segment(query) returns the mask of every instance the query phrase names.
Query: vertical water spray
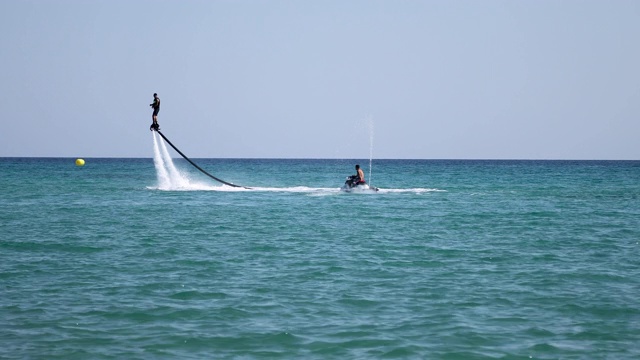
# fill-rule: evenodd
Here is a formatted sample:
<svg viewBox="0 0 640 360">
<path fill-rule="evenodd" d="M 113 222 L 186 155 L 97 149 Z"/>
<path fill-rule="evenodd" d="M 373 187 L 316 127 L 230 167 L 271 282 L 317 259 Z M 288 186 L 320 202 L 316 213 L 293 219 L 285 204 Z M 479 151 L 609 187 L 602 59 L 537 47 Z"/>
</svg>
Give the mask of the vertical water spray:
<svg viewBox="0 0 640 360">
<path fill-rule="evenodd" d="M 171 182 L 171 186 L 174 188 L 184 188 L 188 186 L 189 182 L 187 178 L 181 174 L 175 166 L 164 141 L 161 141 L 160 144 L 161 151 L 165 166 L 168 172 L 169 178 Z M 154 136 L 158 136 L 154 131 Z"/>
<path fill-rule="evenodd" d="M 179 172 L 179 171 L 175 166 L 164 142 L 156 132 L 153 132 L 154 150 L 154 164 L 156 169 L 158 181 L 158 189 L 168 190 L 183 189 L 190 187 L 189 180 Z"/>
<path fill-rule="evenodd" d="M 166 189 L 170 187 L 171 183 L 169 175 L 167 171 L 159 148 L 158 141 L 159 141 L 158 136 L 155 132 L 153 132 L 154 152 L 154 164 L 156 169 L 158 182 L 158 187 L 162 189 Z"/>
<path fill-rule="evenodd" d="M 372 167 L 373 147 L 374 131 L 374 127 L 373 120 L 371 116 L 368 116 L 368 126 L 370 139 L 369 170 L 369 179 L 368 181 L 370 185 L 372 182 Z"/>
</svg>

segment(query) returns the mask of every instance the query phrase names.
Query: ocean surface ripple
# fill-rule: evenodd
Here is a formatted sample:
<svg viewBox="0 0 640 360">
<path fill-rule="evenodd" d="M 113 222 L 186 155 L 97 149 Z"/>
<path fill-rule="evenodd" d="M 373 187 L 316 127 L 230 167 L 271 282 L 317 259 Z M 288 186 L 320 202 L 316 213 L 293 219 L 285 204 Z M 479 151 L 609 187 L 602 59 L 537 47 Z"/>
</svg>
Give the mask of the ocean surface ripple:
<svg viewBox="0 0 640 360">
<path fill-rule="evenodd" d="M 179 174 L 161 173 L 152 159 L 87 159 L 85 167 L 75 167 L 72 159 L 0 158 L 0 359 L 94 359 L 221 358 L 358 359 L 388 358 L 445 359 L 639 359 L 640 347 L 640 161 L 474 161 L 374 160 L 372 171 L 379 194 L 348 194 L 338 190 L 357 161 L 365 167 L 369 160 L 194 159 L 223 179 L 252 188 L 238 189 L 214 183 L 181 159 L 174 162 Z"/>
</svg>

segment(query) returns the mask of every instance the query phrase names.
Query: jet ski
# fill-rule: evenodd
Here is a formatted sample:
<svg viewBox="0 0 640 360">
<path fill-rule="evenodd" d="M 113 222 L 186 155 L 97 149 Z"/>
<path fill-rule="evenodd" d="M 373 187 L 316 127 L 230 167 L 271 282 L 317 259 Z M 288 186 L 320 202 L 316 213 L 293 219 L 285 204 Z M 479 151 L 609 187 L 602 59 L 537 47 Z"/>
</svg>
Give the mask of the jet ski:
<svg viewBox="0 0 640 360">
<path fill-rule="evenodd" d="M 371 186 L 366 183 L 359 183 L 358 180 L 359 180 L 357 175 L 352 175 L 347 177 L 345 183 L 340 190 L 346 192 L 375 192 L 379 191 L 379 188 Z"/>
</svg>

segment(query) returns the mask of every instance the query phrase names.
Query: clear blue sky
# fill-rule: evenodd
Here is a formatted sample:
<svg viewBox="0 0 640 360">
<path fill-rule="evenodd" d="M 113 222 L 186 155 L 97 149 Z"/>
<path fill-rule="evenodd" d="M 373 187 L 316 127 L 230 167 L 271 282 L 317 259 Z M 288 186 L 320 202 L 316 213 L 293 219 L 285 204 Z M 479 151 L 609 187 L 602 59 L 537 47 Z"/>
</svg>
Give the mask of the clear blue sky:
<svg viewBox="0 0 640 360">
<path fill-rule="evenodd" d="M 373 157 L 429 159 L 640 159 L 640 0 L 420 1 L 305 1 L 215 0 L 209 1 L 23 0 L 0 2 L 0 156 L 97 157 L 152 157 L 151 112 L 152 93 L 157 92 L 163 102 L 159 120 L 163 132 L 190 157 L 311 158 L 369 158 L 370 148 L 369 122 L 373 123 Z"/>
</svg>

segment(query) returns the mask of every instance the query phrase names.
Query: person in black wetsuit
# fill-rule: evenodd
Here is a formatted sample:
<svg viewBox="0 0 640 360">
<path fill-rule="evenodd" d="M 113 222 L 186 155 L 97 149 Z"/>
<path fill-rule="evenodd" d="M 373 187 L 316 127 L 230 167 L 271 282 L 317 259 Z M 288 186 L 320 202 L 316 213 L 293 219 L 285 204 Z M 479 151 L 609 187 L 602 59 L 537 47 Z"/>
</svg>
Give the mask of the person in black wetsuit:
<svg viewBox="0 0 640 360">
<path fill-rule="evenodd" d="M 155 130 L 159 130 L 159 125 L 157 120 L 157 116 L 159 112 L 160 108 L 160 100 L 156 92 L 153 95 L 154 98 L 154 102 L 150 105 L 153 109 L 152 122 L 153 120 L 151 127 L 150 125 L 150 129 L 152 132 L 155 128 Z"/>
</svg>

